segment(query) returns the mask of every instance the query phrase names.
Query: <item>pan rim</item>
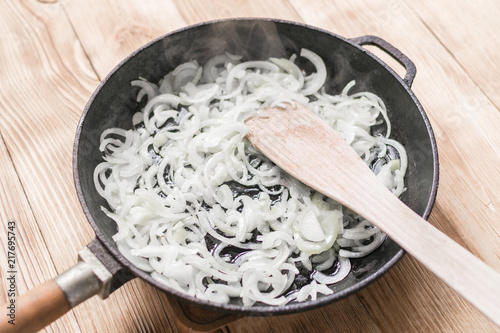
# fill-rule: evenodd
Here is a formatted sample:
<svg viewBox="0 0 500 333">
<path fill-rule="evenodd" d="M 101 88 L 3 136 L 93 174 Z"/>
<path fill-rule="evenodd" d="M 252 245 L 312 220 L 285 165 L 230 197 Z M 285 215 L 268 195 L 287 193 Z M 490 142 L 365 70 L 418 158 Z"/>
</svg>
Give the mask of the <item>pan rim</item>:
<svg viewBox="0 0 500 333">
<path fill-rule="evenodd" d="M 136 276 L 162 291 L 170 294 L 195 305 L 223 312 L 263 316 L 289 314 L 312 309 L 334 302 L 353 294 L 367 286 L 382 276 L 404 256 L 405 252 L 402 248 L 385 264 L 370 276 L 343 290 L 316 300 L 289 304 L 282 306 L 270 306 L 262 305 L 246 306 L 234 304 L 220 304 L 193 297 L 173 289 L 153 279 L 148 273 L 141 270 L 124 257 L 101 230 L 95 221 L 91 211 L 87 204 L 80 180 L 78 159 L 79 155 L 78 150 L 83 126 L 87 115 L 96 97 L 109 80 L 120 68 L 137 54 L 154 44 L 160 42 L 167 37 L 184 31 L 222 22 L 239 21 L 262 21 L 299 26 L 334 37 L 358 49 L 377 61 L 397 79 L 415 104 L 426 127 L 431 147 L 433 162 L 433 170 L 431 192 L 424 212 L 422 216 L 425 220 L 429 217 L 435 202 L 439 179 L 439 161 L 436 140 L 428 117 L 417 98 L 399 75 L 390 67 L 368 50 L 348 39 L 326 30 L 305 24 L 286 20 L 266 18 L 240 17 L 207 21 L 184 27 L 173 31 L 156 38 L 137 49 L 121 61 L 106 75 L 90 97 L 83 111 L 77 127 L 73 152 L 73 174 L 77 195 L 85 215 L 94 230 L 96 237 L 117 261 Z"/>
</svg>

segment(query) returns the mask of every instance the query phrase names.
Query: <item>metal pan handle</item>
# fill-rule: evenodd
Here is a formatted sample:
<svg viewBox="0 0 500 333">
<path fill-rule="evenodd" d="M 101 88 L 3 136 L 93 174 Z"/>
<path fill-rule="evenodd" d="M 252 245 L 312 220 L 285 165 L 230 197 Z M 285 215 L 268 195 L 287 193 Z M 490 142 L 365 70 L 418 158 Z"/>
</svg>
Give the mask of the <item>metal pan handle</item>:
<svg viewBox="0 0 500 333">
<path fill-rule="evenodd" d="M 388 54 L 404 67 L 406 71 L 406 73 L 403 80 L 408 87 L 411 87 L 413 81 L 416 74 L 416 67 L 414 63 L 404 54 L 398 49 L 386 41 L 379 37 L 371 35 L 367 35 L 349 39 L 348 40 L 360 46 L 367 45 L 372 45 L 377 47 L 383 51 Z"/>
</svg>

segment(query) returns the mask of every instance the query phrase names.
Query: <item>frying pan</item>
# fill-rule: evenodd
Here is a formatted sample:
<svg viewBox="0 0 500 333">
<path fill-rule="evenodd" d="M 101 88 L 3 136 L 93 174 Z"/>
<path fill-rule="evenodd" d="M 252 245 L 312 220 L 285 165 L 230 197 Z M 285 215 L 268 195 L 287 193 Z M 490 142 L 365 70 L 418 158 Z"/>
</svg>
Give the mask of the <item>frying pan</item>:
<svg viewBox="0 0 500 333">
<path fill-rule="evenodd" d="M 109 127 L 131 128 L 131 117 L 141 106 L 136 100 L 137 91 L 129 83 L 141 76 L 151 82 L 158 82 L 161 77 L 182 63 L 195 59 L 202 64 L 212 57 L 227 52 L 241 55 L 247 60 L 259 60 L 271 57 L 288 57 L 306 47 L 322 57 L 328 70 L 327 91 L 338 94 L 350 80 L 357 80 L 352 92 L 370 91 L 380 96 L 386 104 L 393 127 L 392 136 L 406 147 L 409 161 L 405 181 L 407 189 L 400 198 L 414 211 L 425 218 L 429 216 L 435 200 L 438 182 L 438 157 L 433 131 L 426 115 L 410 88 L 416 73 L 415 66 L 405 55 L 385 41 L 375 36 L 366 36 L 348 39 L 324 30 L 298 23 L 271 19 L 241 18 L 206 22 L 175 31 L 146 44 L 124 60 L 105 78 L 91 97 L 83 112 L 75 138 L 73 164 L 76 190 L 84 212 L 97 237 L 81 251 L 77 265 L 18 299 L 18 323 L 32 329 L 39 329 L 90 297 L 97 294 L 104 298 L 128 281 L 136 277 L 141 279 L 185 304 L 220 312 L 244 315 L 277 315 L 309 310 L 343 298 L 361 289 L 381 276 L 403 256 L 404 251 L 389 238 L 374 252 L 366 257 L 352 260 L 352 270 L 346 279 L 332 286 L 333 294 L 320 297 L 316 300 L 276 307 L 259 304 L 246 308 L 237 299 L 227 304 L 217 304 L 189 296 L 163 285 L 128 261 L 117 249 L 112 237 L 117 231 L 116 224 L 103 213 L 101 206 L 107 207 L 105 200 L 97 193 L 93 180 L 93 171 L 102 158 L 98 148 L 100 134 Z M 363 45 L 373 45 L 399 62 L 407 70 L 403 79 Z M 384 127 L 372 129 L 376 133 L 383 133 Z"/>
</svg>

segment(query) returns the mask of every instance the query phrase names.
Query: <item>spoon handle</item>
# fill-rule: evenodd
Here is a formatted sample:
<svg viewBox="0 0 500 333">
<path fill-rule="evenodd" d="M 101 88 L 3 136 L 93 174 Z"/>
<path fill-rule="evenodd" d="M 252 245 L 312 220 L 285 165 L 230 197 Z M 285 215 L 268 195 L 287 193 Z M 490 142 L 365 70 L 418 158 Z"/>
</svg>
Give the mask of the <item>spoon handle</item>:
<svg viewBox="0 0 500 333">
<path fill-rule="evenodd" d="M 395 196 L 381 183 L 356 153 L 337 133 L 315 114 L 297 102 L 297 107 L 271 108 L 250 118 L 246 122 L 249 127 L 248 139 L 265 155 L 284 170 L 307 185 L 360 214 L 382 230 L 393 240 L 472 304 L 500 327 L 500 274 L 443 233 L 434 227 L 414 212 Z"/>
</svg>

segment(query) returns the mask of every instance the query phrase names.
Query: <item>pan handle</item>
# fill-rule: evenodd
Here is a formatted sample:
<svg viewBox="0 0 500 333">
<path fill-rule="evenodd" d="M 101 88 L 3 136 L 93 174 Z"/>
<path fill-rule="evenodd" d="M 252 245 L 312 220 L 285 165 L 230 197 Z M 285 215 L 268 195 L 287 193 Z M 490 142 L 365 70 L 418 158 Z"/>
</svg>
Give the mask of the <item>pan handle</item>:
<svg viewBox="0 0 500 333">
<path fill-rule="evenodd" d="M 57 319 L 79 304 L 95 295 L 99 295 L 103 299 L 108 297 L 110 293 L 132 278 L 131 274 L 123 273 L 124 268 L 111 258 L 109 254 L 103 258 L 102 245 L 98 240 L 94 240 L 79 253 L 79 259 L 78 263 L 53 279 L 46 282 L 23 295 L 16 297 L 15 303 L 8 303 L 1 306 L 0 315 L 8 320 L 0 320 L 0 332 L 6 333 L 23 332 L 37 332 Z M 15 313 L 13 324 L 8 321 L 10 313 Z"/>
<path fill-rule="evenodd" d="M 63 291 L 54 279 L 44 283 L 25 294 L 17 298 L 15 303 L 2 304 L 2 319 L 0 322 L 0 331 L 5 333 L 24 332 L 36 332 L 40 330 L 44 327 L 63 315 L 70 310 L 70 306 Z M 4 313 L 7 308 L 7 317 Z M 15 314 L 11 317 L 8 317 L 12 314 Z M 9 311 L 13 308 L 13 312 Z"/>
<path fill-rule="evenodd" d="M 403 80 L 408 87 L 411 87 L 416 74 L 416 67 L 414 63 L 404 54 L 398 49 L 383 39 L 379 37 L 371 35 L 367 35 L 349 39 L 348 40 L 360 46 L 367 45 L 371 45 L 377 47 L 388 54 L 404 67 L 406 71 L 406 73 Z"/>
</svg>

